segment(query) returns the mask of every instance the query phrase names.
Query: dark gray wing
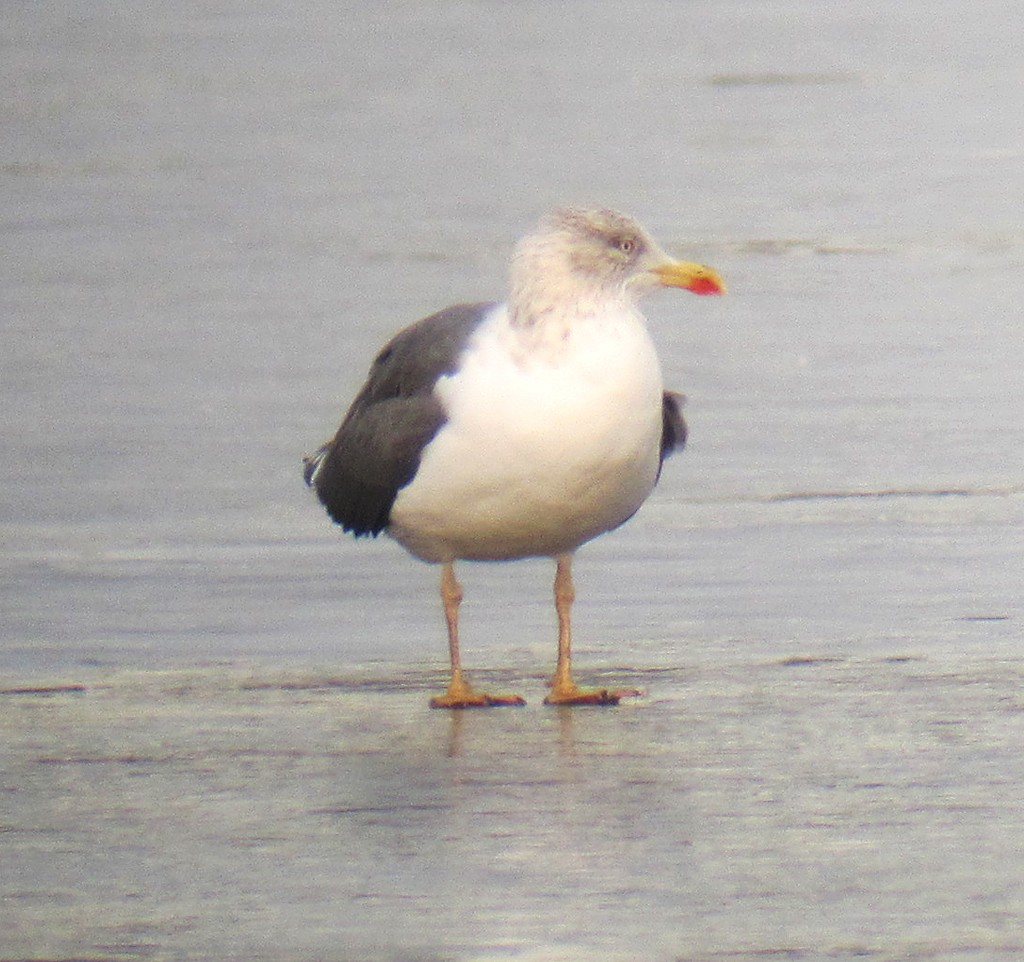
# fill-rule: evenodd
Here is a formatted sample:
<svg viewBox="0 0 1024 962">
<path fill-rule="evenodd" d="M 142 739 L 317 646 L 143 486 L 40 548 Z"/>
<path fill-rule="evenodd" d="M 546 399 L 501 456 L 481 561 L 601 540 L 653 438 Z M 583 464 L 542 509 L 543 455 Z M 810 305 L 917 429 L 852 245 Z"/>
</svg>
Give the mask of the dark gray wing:
<svg viewBox="0 0 1024 962">
<path fill-rule="evenodd" d="M 681 411 L 686 399 L 684 395 L 673 391 L 664 391 L 662 402 L 662 433 L 660 449 L 660 459 L 662 463 L 672 452 L 683 449 L 687 436 L 687 427 Z"/>
<path fill-rule="evenodd" d="M 445 422 L 445 412 L 432 390 L 439 377 L 453 372 L 470 337 L 494 303 L 455 305 L 420 321 L 401 331 L 382 349 L 371 366 L 368 378 L 353 402 L 335 437 L 311 456 L 304 458 L 304 479 L 313 487 L 333 520 L 356 535 L 378 535 L 388 524 L 391 509 L 400 489 L 411 481 L 419 467 L 422 451 Z"/>
</svg>

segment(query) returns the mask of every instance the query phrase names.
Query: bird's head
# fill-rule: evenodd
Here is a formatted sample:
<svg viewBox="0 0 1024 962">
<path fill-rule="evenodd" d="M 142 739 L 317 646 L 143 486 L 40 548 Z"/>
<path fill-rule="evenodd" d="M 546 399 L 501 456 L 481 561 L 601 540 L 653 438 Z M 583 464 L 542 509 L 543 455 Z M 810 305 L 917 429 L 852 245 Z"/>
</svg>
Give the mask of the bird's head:
<svg viewBox="0 0 1024 962">
<path fill-rule="evenodd" d="M 560 208 L 542 220 L 536 231 L 524 238 L 517 246 L 512 265 L 513 300 L 525 300 L 541 307 L 548 296 L 572 296 L 573 291 L 593 297 L 635 300 L 661 286 L 683 288 L 702 295 L 726 293 L 725 283 L 711 267 L 670 258 L 635 220 L 612 209 Z"/>
</svg>

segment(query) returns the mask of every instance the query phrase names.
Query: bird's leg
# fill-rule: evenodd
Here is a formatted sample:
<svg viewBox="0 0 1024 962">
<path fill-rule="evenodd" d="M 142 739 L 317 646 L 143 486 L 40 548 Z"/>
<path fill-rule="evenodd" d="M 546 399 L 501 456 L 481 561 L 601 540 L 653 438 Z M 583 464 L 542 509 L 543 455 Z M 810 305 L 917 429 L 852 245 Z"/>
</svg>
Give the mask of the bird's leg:
<svg viewBox="0 0 1024 962">
<path fill-rule="evenodd" d="M 571 673 L 571 607 L 575 599 L 575 590 L 571 572 L 571 555 L 558 556 L 554 586 L 554 595 L 558 624 L 558 653 L 555 673 L 552 683 L 552 693 L 568 693 L 576 689 Z"/>
<path fill-rule="evenodd" d="M 449 562 L 443 565 L 440 586 L 440 590 L 448 633 L 451 674 L 449 686 L 445 694 L 431 699 L 430 704 L 431 708 L 452 708 L 487 707 L 525 704 L 525 700 L 517 695 L 490 695 L 474 691 L 462 675 L 458 630 L 458 612 L 463 596 L 462 588 L 455 576 L 453 564 Z"/>
<path fill-rule="evenodd" d="M 636 691 L 610 691 L 606 689 L 583 689 L 577 686 L 572 677 L 571 666 L 571 607 L 576 595 L 571 572 L 572 554 L 558 556 L 554 586 L 554 596 L 559 628 L 557 664 L 549 693 L 545 700 L 548 705 L 578 705 L 583 704 L 616 705 L 622 697 L 641 694 Z"/>
<path fill-rule="evenodd" d="M 450 708 L 476 706 L 486 704 L 481 695 L 473 691 L 462 675 L 458 629 L 458 613 L 463 597 L 462 587 L 455 576 L 453 564 L 445 563 L 442 569 L 440 591 L 447 628 L 449 647 L 451 674 L 449 686 L 445 695 L 431 699 L 431 707 L 446 707 Z"/>
</svg>

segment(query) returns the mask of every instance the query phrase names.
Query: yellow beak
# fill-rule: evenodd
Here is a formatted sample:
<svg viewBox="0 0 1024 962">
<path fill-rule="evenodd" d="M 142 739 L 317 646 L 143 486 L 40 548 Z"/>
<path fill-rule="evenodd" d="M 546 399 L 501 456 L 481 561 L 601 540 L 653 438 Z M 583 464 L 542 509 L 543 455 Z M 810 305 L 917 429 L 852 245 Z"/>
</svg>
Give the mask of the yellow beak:
<svg viewBox="0 0 1024 962">
<path fill-rule="evenodd" d="M 709 267 L 691 262 L 671 260 L 653 267 L 652 272 L 664 286 L 683 288 L 700 295 L 718 295 L 726 293 L 726 287 L 722 279 L 716 271 Z"/>
</svg>

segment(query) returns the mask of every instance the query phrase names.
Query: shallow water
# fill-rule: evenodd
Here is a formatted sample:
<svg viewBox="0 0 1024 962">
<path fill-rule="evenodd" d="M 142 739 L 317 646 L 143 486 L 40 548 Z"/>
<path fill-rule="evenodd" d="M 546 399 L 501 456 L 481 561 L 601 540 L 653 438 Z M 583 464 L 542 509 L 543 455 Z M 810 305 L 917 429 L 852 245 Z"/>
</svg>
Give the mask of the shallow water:
<svg viewBox="0 0 1024 962">
<path fill-rule="evenodd" d="M 0 9 L 0 286 L 5 348 L 0 360 L 0 958 L 475 959 L 1003 959 L 1023 952 L 1022 596 L 1024 345 L 1019 329 L 1024 254 L 1020 5 L 727 3 L 449 4 L 164 7 L 144 2 L 9 4 Z M 435 572 L 386 542 L 355 544 L 333 532 L 301 484 L 298 459 L 332 431 L 377 345 L 399 326 L 449 302 L 499 296 L 509 247 L 543 210 L 563 201 L 597 201 L 633 212 L 675 253 L 715 264 L 731 287 L 727 299 L 663 295 L 648 308 L 669 384 L 687 392 L 691 441 L 637 519 L 579 552 L 576 662 L 582 678 L 646 691 L 615 710 L 553 711 L 540 706 L 555 650 L 549 562 L 463 567 L 465 658 L 474 678 L 523 692 L 528 708 L 450 716 L 425 707 L 445 679 Z"/>
</svg>

